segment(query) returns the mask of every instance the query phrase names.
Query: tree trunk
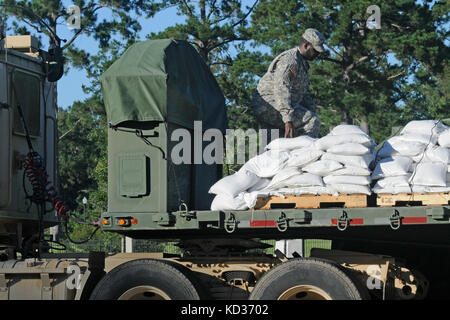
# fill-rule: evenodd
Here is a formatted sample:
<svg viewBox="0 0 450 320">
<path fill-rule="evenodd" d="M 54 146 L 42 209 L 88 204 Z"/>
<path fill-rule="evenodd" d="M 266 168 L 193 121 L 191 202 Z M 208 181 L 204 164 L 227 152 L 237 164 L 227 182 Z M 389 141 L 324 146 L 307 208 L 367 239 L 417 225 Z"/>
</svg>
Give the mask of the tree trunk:
<svg viewBox="0 0 450 320">
<path fill-rule="evenodd" d="M 353 121 L 352 120 L 349 116 L 347 112 L 343 111 L 345 112 L 342 112 L 341 117 L 341 124 L 352 124 Z"/>
<path fill-rule="evenodd" d="M 366 120 L 367 119 L 364 119 L 360 120 L 360 126 L 363 131 L 368 135 L 370 135 L 370 131 L 369 124 Z"/>
<path fill-rule="evenodd" d="M 0 16 L 0 40 L 4 38 L 5 38 L 6 34 L 6 22 L 2 16 L 1 14 Z"/>
</svg>

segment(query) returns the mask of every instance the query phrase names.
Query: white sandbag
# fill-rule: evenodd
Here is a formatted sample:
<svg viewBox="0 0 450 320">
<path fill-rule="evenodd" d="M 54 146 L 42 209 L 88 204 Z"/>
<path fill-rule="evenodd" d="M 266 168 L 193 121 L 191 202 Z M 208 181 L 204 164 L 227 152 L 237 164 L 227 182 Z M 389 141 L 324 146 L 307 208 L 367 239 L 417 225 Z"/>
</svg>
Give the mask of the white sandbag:
<svg viewBox="0 0 450 320">
<path fill-rule="evenodd" d="M 422 193 L 445 193 L 450 192 L 450 184 L 448 184 L 444 187 L 439 187 L 423 186 L 424 190 Z M 414 186 L 413 189 L 414 191 Z"/>
<path fill-rule="evenodd" d="M 283 181 L 279 184 L 277 186 L 277 190 L 278 188 L 287 187 L 299 187 L 320 186 L 324 186 L 323 181 L 321 176 L 310 173 L 301 173 L 303 174 L 293 176 Z"/>
<path fill-rule="evenodd" d="M 415 172 L 414 172 L 409 180 L 409 182 L 415 185 L 431 186 L 440 187 L 446 187 L 446 175 L 447 167 L 444 163 L 433 162 L 431 163 L 419 163 L 416 168 Z"/>
<path fill-rule="evenodd" d="M 402 193 L 411 194 L 410 201 L 414 201 L 414 194 L 436 193 L 445 192 L 443 193 L 450 192 L 450 184 L 445 187 L 418 186 L 415 185 L 411 187 L 394 187 L 380 188 L 376 186 L 375 185 L 372 189 L 373 192 L 378 194 L 382 193 L 391 194 L 397 194 Z"/>
<path fill-rule="evenodd" d="M 282 170 L 281 170 L 273 177 L 271 181 L 267 187 L 269 189 L 273 189 L 280 185 L 285 180 L 293 176 L 302 174 L 300 170 L 295 167 L 288 167 Z"/>
<path fill-rule="evenodd" d="M 320 158 L 324 153 L 324 151 L 307 148 L 302 148 L 304 149 L 293 150 L 290 154 L 289 158 L 287 162 L 287 167 L 301 167 L 306 165 Z"/>
<path fill-rule="evenodd" d="M 405 193 L 409 194 L 413 192 L 411 187 L 407 186 L 403 186 L 397 187 L 398 186 L 384 187 L 386 188 L 381 187 L 376 184 L 372 189 L 373 192 L 377 194 L 394 194 Z"/>
<path fill-rule="evenodd" d="M 334 190 L 342 194 L 365 194 L 370 195 L 371 191 L 369 187 L 365 185 L 345 184 L 327 184 L 326 186 L 332 190 Z"/>
<path fill-rule="evenodd" d="M 423 143 L 415 141 L 410 141 L 402 140 L 400 136 L 395 136 L 385 141 L 381 149 L 378 151 L 377 156 L 382 157 L 382 158 L 397 155 L 407 156 L 411 157 L 423 153 L 427 145 Z"/>
<path fill-rule="evenodd" d="M 450 148 L 450 129 L 447 129 L 447 130 L 443 132 L 439 135 L 438 142 L 440 146 Z"/>
<path fill-rule="evenodd" d="M 238 196 L 234 197 L 234 198 L 224 194 L 220 194 L 215 196 L 212 202 L 211 206 L 211 210 L 247 210 L 248 208 L 244 199 L 243 193 L 240 193 Z"/>
<path fill-rule="evenodd" d="M 437 143 L 437 135 L 433 135 L 431 136 L 422 134 L 414 133 L 410 133 L 406 134 L 397 136 L 400 140 L 404 141 L 413 142 L 417 142 L 422 143 L 426 145 L 433 145 Z"/>
<path fill-rule="evenodd" d="M 280 150 L 270 150 L 263 153 L 252 158 L 243 165 L 239 171 L 240 172 L 250 171 L 251 172 L 262 178 L 270 178 L 272 177 L 286 166 L 286 163 L 289 158 L 289 152 L 284 151 Z"/>
<path fill-rule="evenodd" d="M 292 138 L 279 138 L 272 141 L 265 147 L 266 150 L 287 149 L 287 150 L 304 148 L 312 146 L 312 145 L 316 139 L 306 135 L 302 135 L 304 136 L 300 136 Z"/>
<path fill-rule="evenodd" d="M 364 155 L 370 153 L 370 149 L 367 147 L 363 145 L 354 143 L 346 143 L 338 145 L 337 145 L 330 147 L 332 148 L 327 149 L 327 152 L 330 153 L 341 155 Z"/>
<path fill-rule="evenodd" d="M 271 180 L 272 179 L 266 178 L 260 178 L 260 180 L 253 186 L 246 191 L 249 192 L 250 192 L 262 190 L 268 186 Z"/>
<path fill-rule="evenodd" d="M 344 135 L 328 135 L 323 137 L 319 139 L 314 142 L 314 148 L 322 150 L 326 150 L 334 146 L 339 144 L 350 143 L 354 143 L 361 144 L 367 147 L 371 147 L 375 144 L 372 139 L 366 135 L 360 134 L 346 134 Z"/>
<path fill-rule="evenodd" d="M 233 198 L 237 196 L 240 193 L 247 190 L 257 183 L 259 182 L 259 178 L 252 172 L 245 171 L 243 172 L 238 172 L 232 175 L 227 176 L 223 178 L 218 181 L 209 189 L 209 193 L 219 195 L 227 195 Z"/>
<path fill-rule="evenodd" d="M 398 156 L 390 157 L 382 159 L 378 162 L 375 168 L 372 173 L 371 178 L 374 180 L 386 177 L 405 175 L 407 174 L 410 167 L 412 163 L 412 159 L 406 157 Z"/>
<path fill-rule="evenodd" d="M 244 192 L 243 194 L 242 192 L 245 203 L 248 208 L 254 208 L 254 207 L 256 204 L 258 197 L 267 197 L 271 195 L 271 193 L 267 190 L 265 191 L 260 191 Z"/>
<path fill-rule="evenodd" d="M 374 155 L 372 154 L 368 154 L 361 156 L 353 156 L 339 155 L 327 152 L 323 155 L 321 159 L 324 160 L 334 160 L 339 162 L 347 166 L 353 166 L 365 168 L 369 168 L 370 163 L 374 160 Z"/>
<path fill-rule="evenodd" d="M 414 157 L 412 157 L 413 161 L 418 163 L 431 162 L 441 162 L 445 164 L 446 164 L 450 163 L 450 150 L 446 148 L 440 146 L 430 145 L 424 152 Z"/>
<path fill-rule="evenodd" d="M 371 175 L 371 171 L 369 169 L 355 166 L 345 166 L 344 168 L 334 171 L 329 175 L 336 176 L 342 176 L 340 175 L 349 176 L 369 176 Z"/>
<path fill-rule="evenodd" d="M 321 176 L 325 176 L 336 170 L 340 169 L 344 166 L 342 164 L 334 160 L 329 160 L 325 159 L 327 160 L 320 160 L 316 162 L 309 164 L 306 166 L 302 168 L 302 170 L 313 174 Z M 326 155 L 325 153 L 324 156 Z"/>
<path fill-rule="evenodd" d="M 354 134 L 358 134 L 367 135 L 359 126 L 353 125 L 339 125 L 335 127 L 334 127 L 330 133 L 330 135 L 341 135 Z"/>
<path fill-rule="evenodd" d="M 401 187 L 410 187 L 409 178 L 410 180 L 411 174 L 407 174 L 407 175 L 391 177 L 381 178 L 383 179 L 378 180 L 375 186 L 378 188 L 382 188 Z"/>
<path fill-rule="evenodd" d="M 441 122 L 437 120 L 415 120 L 410 122 L 404 127 L 400 133 L 402 135 L 412 133 L 417 134 L 421 134 L 429 136 L 433 134 L 439 135 L 448 128 Z"/>
<path fill-rule="evenodd" d="M 343 175 L 339 176 L 330 175 L 324 177 L 323 180 L 327 185 L 340 184 L 347 184 L 364 185 L 368 185 L 372 182 L 371 181 L 370 177 L 364 176 L 347 176 Z"/>
<path fill-rule="evenodd" d="M 338 195 L 337 191 L 331 189 L 324 186 L 312 186 L 311 187 L 307 187 L 285 188 L 281 188 L 279 189 L 275 192 L 273 192 L 273 195 L 297 195 L 310 194 L 314 195 L 327 194 L 331 194 L 335 196 L 339 196 Z"/>
</svg>

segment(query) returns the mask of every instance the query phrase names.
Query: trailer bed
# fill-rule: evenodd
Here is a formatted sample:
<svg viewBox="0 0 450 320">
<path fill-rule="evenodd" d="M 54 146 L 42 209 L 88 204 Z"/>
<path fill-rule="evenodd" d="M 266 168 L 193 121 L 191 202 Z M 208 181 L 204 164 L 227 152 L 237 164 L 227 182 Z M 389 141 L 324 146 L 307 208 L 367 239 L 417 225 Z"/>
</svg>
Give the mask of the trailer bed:
<svg viewBox="0 0 450 320">
<path fill-rule="evenodd" d="M 238 211 L 179 211 L 168 213 L 103 213 L 102 218 L 104 231 L 114 231 L 136 239 L 149 239 L 174 240 L 212 238 L 252 238 L 281 240 L 282 239 L 310 238 L 325 239 L 355 239 L 388 242 L 416 243 L 421 245 L 450 246 L 450 206 L 404 206 L 400 207 L 333 208 L 252 210 Z M 124 226 L 119 225 L 120 219 L 134 219 L 135 224 Z"/>
</svg>

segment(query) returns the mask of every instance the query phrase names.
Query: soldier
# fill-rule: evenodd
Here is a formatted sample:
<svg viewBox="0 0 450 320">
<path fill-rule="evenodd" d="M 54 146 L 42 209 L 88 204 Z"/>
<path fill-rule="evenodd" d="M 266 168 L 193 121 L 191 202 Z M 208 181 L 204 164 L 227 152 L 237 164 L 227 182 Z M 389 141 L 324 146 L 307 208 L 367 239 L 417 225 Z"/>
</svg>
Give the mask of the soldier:
<svg viewBox="0 0 450 320">
<path fill-rule="evenodd" d="M 309 135 L 317 138 L 319 129 L 320 121 L 315 112 L 314 103 L 309 94 L 309 65 L 306 60 L 311 61 L 315 59 L 320 53 L 324 51 L 323 44 L 325 39 L 323 35 L 315 29 L 310 28 L 305 31 L 302 37 L 300 44 L 295 48 L 286 51 L 277 56 L 271 63 L 267 72 L 260 80 L 252 98 L 252 107 L 257 118 L 263 129 L 279 129 L 283 132 L 285 137 L 293 137 L 294 129 L 298 135 Z"/>
</svg>

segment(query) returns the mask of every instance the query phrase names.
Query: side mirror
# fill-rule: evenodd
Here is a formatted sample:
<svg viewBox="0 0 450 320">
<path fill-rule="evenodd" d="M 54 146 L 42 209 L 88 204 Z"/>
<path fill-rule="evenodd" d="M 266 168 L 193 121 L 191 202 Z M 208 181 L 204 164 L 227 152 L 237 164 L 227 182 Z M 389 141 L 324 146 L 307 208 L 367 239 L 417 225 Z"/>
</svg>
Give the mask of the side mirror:
<svg viewBox="0 0 450 320">
<path fill-rule="evenodd" d="M 52 44 L 49 48 L 48 52 L 42 51 L 41 50 L 40 54 L 44 59 L 45 62 L 46 76 L 49 82 L 55 82 L 59 80 L 62 76 L 64 72 L 65 57 L 63 55 L 61 47 Z"/>
</svg>

